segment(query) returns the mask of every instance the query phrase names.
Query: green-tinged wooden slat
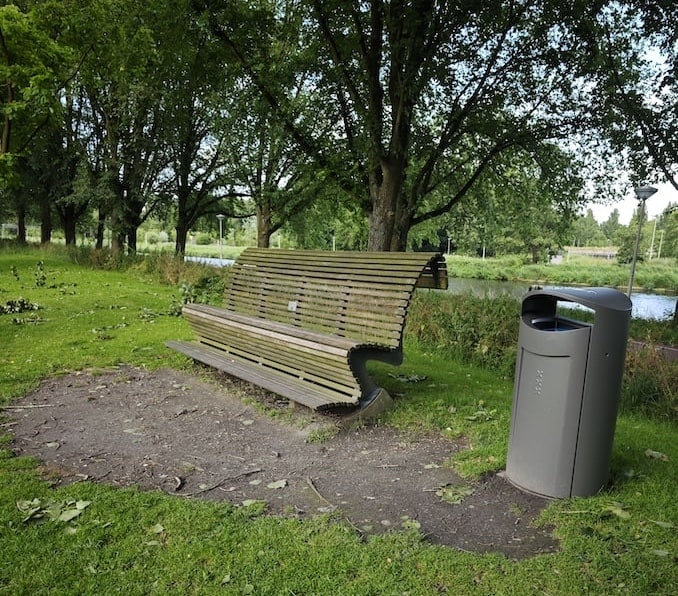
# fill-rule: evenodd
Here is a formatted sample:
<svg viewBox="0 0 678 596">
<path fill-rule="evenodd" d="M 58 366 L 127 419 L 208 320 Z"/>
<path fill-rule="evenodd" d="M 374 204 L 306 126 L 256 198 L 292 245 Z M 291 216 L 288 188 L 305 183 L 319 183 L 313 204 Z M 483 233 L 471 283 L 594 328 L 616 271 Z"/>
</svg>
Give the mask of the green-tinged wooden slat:
<svg viewBox="0 0 678 596">
<path fill-rule="evenodd" d="M 218 369 L 280 395 L 314 409 L 325 409 L 329 407 L 341 405 L 357 405 L 358 397 L 347 397 L 343 399 L 335 392 L 328 391 L 321 387 L 297 380 L 282 373 L 259 367 L 232 357 L 225 356 L 221 351 L 202 345 L 185 342 L 167 342 L 167 346 L 185 354 L 191 358 Z"/>
<path fill-rule="evenodd" d="M 361 397 L 361 384 L 371 391 L 375 388 L 361 363 L 355 372 L 351 364 L 365 361 L 363 354 L 373 357 L 376 349 L 391 358 L 400 351 L 408 304 L 416 287 L 447 288 L 447 274 L 444 259 L 436 253 L 383 253 L 269 250 L 252 248 L 244 251 L 234 264 L 224 309 L 205 305 L 185 305 L 184 316 L 196 332 L 200 343 L 172 342 L 168 345 L 192 357 L 314 408 L 320 408 L 333 404 L 356 404 Z"/>
<path fill-rule="evenodd" d="M 249 332 L 236 328 L 209 328 L 204 325 L 196 325 L 195 328 L 199 335 L 199 341 L 217 345 L 226 352 L 234 351 L 254 362 L 268 361 L 273 362 L 277 360 L 289 367 L 301 371 L 305 370 L 314 375 L 329 378 L 334 382 L 346 385 L 356 384 L 355 378 L 348 366 L 348 352 L 342 356 L 332 355 L 325 353 L 314 353 L 294 344 L 272 344 L 266 336 L 257 335 L 256 332 Z"/>
</svg>

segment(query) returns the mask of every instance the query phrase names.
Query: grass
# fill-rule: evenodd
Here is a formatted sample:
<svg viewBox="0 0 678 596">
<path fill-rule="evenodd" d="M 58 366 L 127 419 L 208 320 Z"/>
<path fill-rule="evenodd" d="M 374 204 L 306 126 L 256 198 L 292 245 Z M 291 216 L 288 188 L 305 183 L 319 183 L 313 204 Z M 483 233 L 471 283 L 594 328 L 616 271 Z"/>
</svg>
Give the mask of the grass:
<svg viewBox="0 0 678 596">
<path fill-rule="evenodd" d="M 3 348 L 0 358 L 0 403 L 32 389 L 44 376 L 91 367 L 108 367 L 124 361 L 151 368 L 180 363 L 180 359 L 159 348 L 164 340 L 177 334 L 187 336 L 181 320 L 170 314 L 174 303 L 180 299 L 178 288 L 149 284 L 147 276 L 130 272 L 94 270 L 74 265 L 62 255 L 27 251 L 2 256 L 0 260 L 0 305 L 22 298 L 32 304 L 39 306 L 38 310 L 0 315 L 0 336 Z M 35 283 L 38 275 L 44 277 L 41 282 Z"/>
<path fill-rule="evenodd" d="M 13 455 L 5 435 L 0 451 L 0 594 L 165 594 L 171 592 L 193 594 L 482 594 L 670 594 L 675 593 L 678 509 L 675 499 L 678 450 L 673 424 L 652 421 L 635 414 L 619 415 L 609 488 L 597 497 L 557 500 L 544 513 L 540 523 L 552 525 L 562 544 L 560 552 L 515 562 L 498 555 L 479 555 L 428 545 L 416 530 L 398 531 L 362 542 L 352 528 L 328 515 L 304 522 L 263 516 L 261 507 L 242 508 L 84 482 L 56 489 L 40 476 L 36 462 Z M 0 306 L 21 296 L 41 309 L 0 315 L 0 404 L 7 404 L 31 389 L 47 376 L 84 368 L 103 368 L 123 362 L 148 368 L 186 366 L 186 361 L 163 347 L 165 339 L 191 337 L 186 324 L 173 314 L 182 297 L 179 276 L 174 287 L 157 283 L 160 273 L 138 265 L 124 272 L 92 269 L 72 264 L 64 253 L 30 251 L 0 252 Z M 404 394 L 383 422 L 413 432 L 431 432 L 466 437 L 468 449 L 453 456 L 452 465 L 470 477 L 504 467 L 512 391 L 511 378 L 450 359 L 409 339 L 406 346 L 406 362 L 399 368 L 376 366 L 376 375 L 392 394 Z M 26 521 L 25 501 L 45 510 L 63 511 L 78 502 L 90 504 L 73 520 Z M 191 269 L 190 286 L 200 286 L 206 272 Z M 171 262 L 153 265 L 171 268 Z"/>
<path fill-rule="evenodd" d="M 525 263 L 519 256 L 509 256 L 486 259 L 454 255 L 446 256 L 450 275 L 461 278 L 476 279 L 524 281 L 529 284 L 558 284 L 617 287 L 624 290 L 629 283 L 630 264 L 620 264 L 615 260 L 608 260 L 590 257 L 574 256 L 559 264 L 542 263 L 538 264 Z M 671 293 L 678 293 L 678 273 L 675 267 L 675 259 L 655 259 L 647 262 L 642 261 L 638 263 L 634 280 L 634 288 L 649 291 L 663 291 Z"/>
</svg>

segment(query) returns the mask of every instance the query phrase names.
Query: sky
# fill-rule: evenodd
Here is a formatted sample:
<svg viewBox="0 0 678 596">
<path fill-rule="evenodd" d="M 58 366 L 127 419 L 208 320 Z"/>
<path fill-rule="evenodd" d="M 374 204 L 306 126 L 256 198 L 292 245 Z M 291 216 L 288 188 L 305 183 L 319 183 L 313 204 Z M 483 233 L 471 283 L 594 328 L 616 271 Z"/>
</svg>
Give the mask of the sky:
<svg viewBox="0 0 678 596">
<path fill-rule="evenodd" d="M 628 225 L 634 212 L 638 205 L 638 201 L 631 187 L 627 194 L 616 203 L 607 205 L 602 205 L 593 203 L 589 203 L 586 208 L 591 208 L 598 223 L 603 223 L 608 219 L 612 211 L 616 208 L 618 209 L 620 216 L 619 220 L 621 224 Z M 678 205 L 678 191 L 666 182 L 661 184 L 651 184 L 659 191 L 646 201 L 646 205 L 648 220 L 651 220 L 660 215 L 670 202 Z"/>
</svg>

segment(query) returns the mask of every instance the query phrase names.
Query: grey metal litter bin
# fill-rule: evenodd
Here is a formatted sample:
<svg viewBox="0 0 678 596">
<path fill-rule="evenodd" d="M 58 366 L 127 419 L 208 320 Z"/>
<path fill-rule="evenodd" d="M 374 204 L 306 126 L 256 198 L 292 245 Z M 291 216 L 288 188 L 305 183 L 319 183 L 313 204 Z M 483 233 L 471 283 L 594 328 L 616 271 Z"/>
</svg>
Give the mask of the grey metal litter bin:
<svg viewBox="0 0 678 596">
<path fill-rule="evenodd" d="M 598 492 L 607 481 L 623 372 L 632 303 L 625 294 L 609 288 L 551 288 L 531 291 L 523 298 L 506 474 L 507 479 L 523 490 L 550 497 L 590 496 Z M 558 301 L 580 304 L 594 311 L 594 322 L 590 324 L 560 317 L 557 312 Z"/>
</svg>

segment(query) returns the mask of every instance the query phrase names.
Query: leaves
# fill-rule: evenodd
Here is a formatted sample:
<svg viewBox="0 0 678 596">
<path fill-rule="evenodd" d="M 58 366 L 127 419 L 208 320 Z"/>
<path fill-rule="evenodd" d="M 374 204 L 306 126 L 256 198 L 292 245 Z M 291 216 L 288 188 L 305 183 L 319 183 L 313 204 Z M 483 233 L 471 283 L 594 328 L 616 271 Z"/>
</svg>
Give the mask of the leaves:
<svg viewBox="0 0 678 596">
<path fill-rule="evenodd" d="M 472 414 L 465 417 L 467 421 L 478 422 L 488 421 L 494 419 L 497 413 L 497 409 L 487 409 L 485 406 L 484 401 L 480 400 L 478 403 L 478 409 Z"/>
<path fill-rule="evenodd" d="M 286 479 L 282 479 L 277 481 L 271 482 L 266 485 L 268 489 L 280 489 L 285 487 L 289 484 L 288 483 Z"/>
<path fill-rule="evenodd" d="M 661 452 L 652 450 L 651 449 L 647 449 L 644 453 L 647 458 L 660 460 L 668 463 L 669 460 L 668 456 L 665 454 Z"/>
<path fill-rule="evenodd" d="M 149 540 L 144 543 L 147 546 L 162 546 L 166 544 L 167 538 L 166 530 L 164 526 L 158 523 L 147 529 L 149 530 L 147 531 L 152 534 L 157 536 L 159 538 Z"/>
<path fill-rule="evenodd" d="M 41 309 L 40 305 L 32 302 L 20 296 L 17 300 L 10 300 L 5 303 L 5 305 L 0 305 L 0 314 L 18 314 L 30 311 L 35 311 Z"/>
<path fill-rule="evenodd" d="M 603 509 L 604 512 L 607 512 L 622 519 L 629 519 L 632 515 L 626 510 L 626 506 L 623 504 L 618 502 L 614 502 L 605 506 Z"/>
<path fill-rule="evenodd" d="M 436 495 L 442 499 L 445 502 L 452 504 L 460 504 L 466 496 L 470 496 L 474 491 L 473 487 L 466 485 L 457 485 L 447 484 L 442 486 L 436 491 Z"/>
<path fill-rule="evenodd" d="M 389 376 L 403 383 L 416 383 L 421 382 L 427 379 L 427 377 L 423 375 L 411 374 L 413 375 L 397 375 L 389 372 Z"/>
<path fill-rule="evenodd" d="M 32 521 L 48 521 L 69 522 L 74 520 L 81 515 L 92 502 L 81 500 L 76 501 L 71 499 L 59 502 L 55 501 L 44 501 L 37 498 L 30 500 L 23 500 L 16 503 L 17 509 L 26 516 L 21 520 L 25 523 Z"/>
</svg>

